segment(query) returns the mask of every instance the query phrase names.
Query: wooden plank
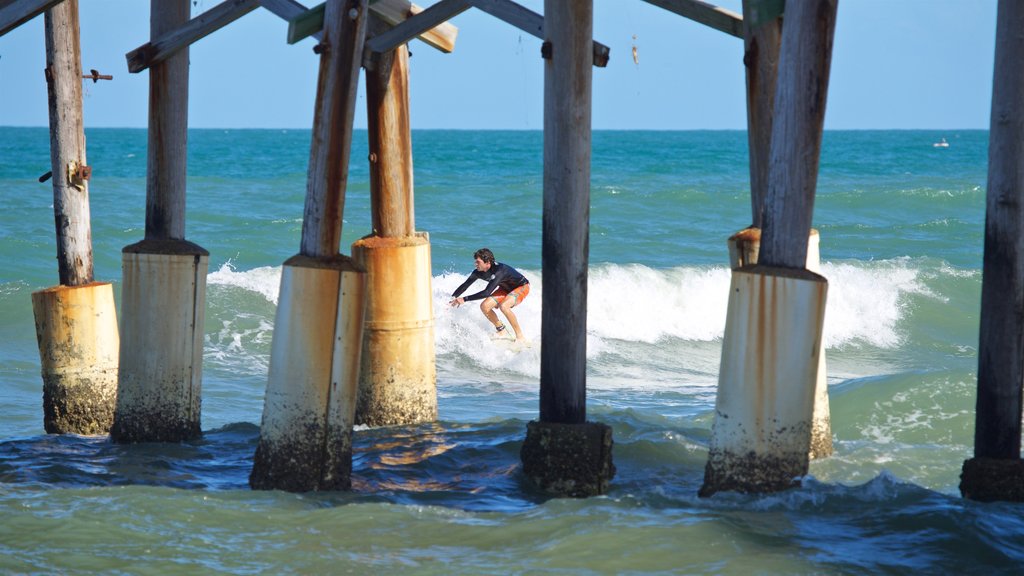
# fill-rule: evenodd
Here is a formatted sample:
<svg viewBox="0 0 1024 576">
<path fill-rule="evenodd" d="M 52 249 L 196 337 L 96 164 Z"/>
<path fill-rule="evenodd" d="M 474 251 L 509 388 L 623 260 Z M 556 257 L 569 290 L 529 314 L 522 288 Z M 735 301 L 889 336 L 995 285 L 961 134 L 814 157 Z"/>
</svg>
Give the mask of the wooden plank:
<svg viewBox="0 0 1024 576">
<path fill-rule="evenodd" d="M 557 47 L 549 60 L 545 58 L 543 207 L 542 226 L 542 275 L 546 283 L 560 288 L 543 292 L 540 382 L 540 422 L 580 424 L 586 422 L 586 328 L 587 310 L 591 149 L 591 105 L 593 68 L 589 62 L 592 51 L 593 6 L 591 0 L 545 0 L 545 41 Z"/>
<path fill-rule="evenodd" d="M 288 22 L 303 15 L 308 10 L 305 6 L 295 0 L 260 0 L 260 4 L 266 9 Z M 322 38 L 322 20 L 321 23 L 321 28 L 311 34 L 319 42 Z"/>
<path fill-rule="evenodd" d="M 63 0 L 21 0 L 16 2 L 8 2 L 4 5 L 0 7 L 0 37 L 54 6 L 60 3 Z"/>
<path fill-rule="evenodd" d="M 471 7 L 471 0 L 441 0 L 418 14 L 395 26 L 391 29 L 367 41 L 367 49 L 375 53 L 384 53 L 419 36 L 463 12 Z"/>
<path fill-rule="evenodd" d="M 738 38 L 743 38 L 742 16 L 731 11 L 699 0 L 645 0 L 646 2 Z"/>
<path fill-rule="evenodd" d="M 56 227 L 57 255 L 60 286 L 81 286 L 92 282 L 94 273 L 88 188 L 88 179 L 75 174 L 78 168 L 87 166 L 82 104 L 81 59 L 79 35 L 79 0 L 67 0 L 45 12 L 45 34 L 50 134 L 50 150 Z"/>
<path fill-rule="evenodd" d="M 1024 56 L 1024 3 L 1001 0 L 998 6 L 990 133 L 982 287 L 974 447 L 974 457 L 1019 460 L 1021 447 L 1022 383 L 1024 379 L 1024 286 L 1024 211 L 1024 177 L 1020 159 L 1024 157 L 1024 75 L 1019 74 L 1019 64 Z"/>
<path fill-rule="evenodd" d="M 370 10 L 389 24 L 395 26 L 424 11 L 423 8 L 406 0 L 374 0 L 370 5 Z M 322 29 L 323 25 L 323 3 L 306 12 L 292 17 L 290 21 L 288 36 L 288 43 L 293 44 Z M 457 27 L 447 22 L 443 22 L 417 36 L 422 41 L 433 47 L 446 53 L 453 51 L 458 31 Z M 271 0 L 277 2 L 291 0 Z"/>
<path fill-rule="evenodd" d="M 317 258 L 330 258 L 338 255 L 350 156 L 356 94 L 364 47 L 368 17 L 366 0 L 328 0 L 325 7 L 324 43 L 332 48 L 321 53 L 314 121 L 300 251 L 302 255 Z"/>
<path fill-rule="evenodd" d="M 309 36 L 322 31 L 324 27 L 324 17 L 326 2 L 320 4 L 289 20 L 287 39 L 287 44 L 294 44 Z"/>
<path fill-rule="evenodd" d="M 762 228 L 764 209 L 767 196 L 773 109 L 777 78 L 779 52 L 781 42 L 782 20 L 778 17 L 768 20 L 764 14 L 764 0 L 743 0 L 745 47 L 744 61 L 746 76 L 749 164 L 751 188 L 752 227 Z M 762 12 L 758 19 L 751 17 L 751 13 L 758 10 Z M 755 25 L 754 21 L 760 21 L 761 25 Z"/>
<path fill-rule="evenodd" d="M 129 72 L 137 73 L 165 60 L 183 48 L 216 31 L 259 7 L 259 0 L 227 0 L 174 29 L 168 31 L 157 38 L 131 51 L 126 54 Z"/>
<path fill-rule="evenodd" d="M 807 0 L 802 2 L 789 2 L 781 41 L 779 66 L 770 149 L 769 185 L 759 257 L 759 264 L 792 268 L 805 268 L 818 172 L 836 15 L 837 0 Z"/>
<path fill-rule="evenodd" d="M 413 236 L 415 232 L 413 194 L 413 160 L 411 146 L 409 103 L 409 58 L 407 46 L 402 45 L 382 55 L 373 69 L 366 72 L 366 93 L 372 228 L 375 235 L 382 237 L 399 238 Z M 385 33 L 391 25 L 375 15 L 370 21 L 370 34 Z"/>
<path fill-rule="evenodd" d="M 544 17 L 510 0 L 473 0 L 473 6 L 540 39 L 544 40 Z M 598 67 L 606 67 L 609 59 L 610 49 L 601 43 L 593 41 L 593 64 Z"/>
<path fill-rule="evenodd" d="M 378 0 L 369 7 L 375 15 L 391 26 L 397 26 L 406 20 L 423 12 L 424 8 L 405 0 Z M 420 34 L 418 39 L 435 48 L 445 53 L 453 52 L 459 28 L 448 22 L 444 22 Z"/>
<path fill-rule="evenodd" d="M 187 45 L 164 60 L 149 67 L 149 98 L 146 222 L 145 239 L 150 240 L 185 240 L 185 226 L 189 65 L 189 50 Z M 191 0 L 151 0 L 150 13 L 151 38 L 161 38 L 189 22 Z"/>
</svg>

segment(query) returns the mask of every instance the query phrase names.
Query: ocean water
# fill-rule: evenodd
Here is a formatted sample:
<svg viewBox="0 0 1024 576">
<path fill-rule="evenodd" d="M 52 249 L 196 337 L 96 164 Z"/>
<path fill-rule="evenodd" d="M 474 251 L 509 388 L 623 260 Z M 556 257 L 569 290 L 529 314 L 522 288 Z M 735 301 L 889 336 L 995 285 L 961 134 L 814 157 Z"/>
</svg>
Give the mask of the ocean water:
<svg viewBox="0 0 1024 576">
<path fill-rule="evenodd" d="M 710 433 L 729 278 L 726 238 L 751 221 L 744 132 L 595 132 L 594 137 L 588 323 L 588 418 L 613 426 L 617 474 L 606 497 L 550 499 L 523 484 L 518 455 L 527 422 L 538 414 L 539 345 L 518 354 L 479 345 L 489 328 L 475 307 L 446 308 L 447 296 L 472 268 L 472 251 L 484 245 L 532 279 L 532 294 L 517 310 L 525 331 L 538 339 L 544 284 L 541 274 L 542 134 L 538 132 L 414 131 L 416 224 L 432 241 L 440 418 L 425 425 L 356 430 L 352 492 L 297 494 L 248 490 L 247 480 L 258 437 L 281 263 L 298 251 L 310 133 L 302 130 L 194 130 L 189 133 L 188 239 L 210 250 L 202 396 L 202 439 L 184 444 L 114 445 L 106 438 L 43 433 L 42 390 L 29 294 L 57 283 L 51 187 L 36 179 L 50 168 L 46 129 L 0 127 L 0 573 L 416 574 L 1017 574 L 1024 563 L 1024 505 L 965 501 L 958 493 L 960 467 L 972 452 L 988 134 L 983 131 L 826 131 L 814 215 L 829 292 L 825 331 L 835 455 L 812 463 L 801 488 L 766 496 L 725 493 L 698 499 Z M 120 248 L 144 237 L 146 138 L 144 130 L 88 130 L 95 277 L 120 287 Z M 365 132 L 355 133 L 342 250 L 370 230 Z M 949 149 L 931 146 L 945 136 Z"/>
</svg>

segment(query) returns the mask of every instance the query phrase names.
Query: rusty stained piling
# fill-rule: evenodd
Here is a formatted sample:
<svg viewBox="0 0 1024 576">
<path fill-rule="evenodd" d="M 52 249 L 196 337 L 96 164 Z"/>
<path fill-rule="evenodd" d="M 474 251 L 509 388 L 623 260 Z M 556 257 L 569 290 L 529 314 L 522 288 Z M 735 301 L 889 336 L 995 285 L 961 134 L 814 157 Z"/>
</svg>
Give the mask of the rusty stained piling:
<svg viewBox="0 0 1024 576">
<path fill-rule="evenodd" d="M 261 430 L 249 482 L 252 489 L 277 489 L 298 492 L 351 488 L 352 434 L 362 341 L 365 298 L 365 269 L 339 252 L 356 95 L 367 25 L 367 0 L 327 0 L 325 11 L 316 102 L 300 253 L 283 263 Z"/>
<path fill-rule="evenodd" d="M 543 256 L 542 273 L 545 281 L 560 288 L 543 293 L 539 421 L 530 422 L 521 451 L 524 475 L 534 486 L 553 495 L 582 497 L 606 493 L 614 473 L 611 429 L 607 425 L 586 421 L 586 330 L 591 148 L 591 110 L 593 51 L 593 0 L 545 0 L 543 56 L 545 79 L 544 99 Z"/>
<path fill-rule="evenodd" d="M 437 419 L 436 375 L 430 242 L 428 235 L 415 233 L 412 153 L 408 98 L 409 58 L 407 46 L 400 46 L 380 56 L 374 68 L 366 73 L 371 205 L 373 233 L 352 244 L 353 258 L 366 269 L 367 296 L 359 388 L 355 420 L 357 424 L 380 426 L 429 422 Z M 392 27 L 373 15 L 370 19 L 368 34 L 378 35 Z"/>
<path fill-rule="evenodd" d="M 209 256 L 205 249 L 185 239 L 185 217 L 189 51 L 187 46 L 170 58 L 149 68 L 149 110 L 145 239 L 122 249 L 123 278 L 120 365 L 117 406 L 111 436 L 115 442 L 177 442 L 201 436 L 201 378 L 205 293 Z M 190 4 L 189 0 L 150 0 L 150 38 L 155 39 L 189 21 Z"/>
<path fill-rule="evenodd" d="M 815 383 L 815 389 L 809 455 L 811 460 L 830 456 L 834 451 L 831 431 L 830 408 L 827 380 L 827 371 L 824 341 L 819 344 L 818 356 L 819 360 Z M 758 228 L 751 227 L 735 233 L 728 241 L 731 268 L 734 270 L 757 263 L 761 232 Z M 808 253 L 806 269 L 817 274 L 821 274 L 820 253 L 820 237 L 817 230 L 812 229 L 808 241 Z"/>
<path fill-rule="evenodd" d="M 1022 413 L 1024 370 L 1024 254 L 1022 239 L 1024 235 L 1024 163 L 1024 79 L 1019 72 L 1019 64 L 1024 58 L 1024 37 L 1019 33 L 1024 27 L 1024 6 L 1020 2 L 1001 0 L 998 6 L 989 152 L 989 162 L 983 266 L 974 447 L 974 456 L 963 463 L 960 490 L 965 498 L 983 501 L 1024 501 L 1024 462 L 1021 458 Z"/>
<path fill-rule="evenodd" d="M 102 434 L 109 432 L 114 416 L 118 367 L 118 327 L 111 283 L 94 282 L 89 196 L 89 177 L 92 171 L 87 164 L 82 108 L 81 68 L 78 0 L 67 0 L 45 11 L 46 78 L 49 110 L 51 166 L 56 237 L 59 285 L 32 293 L 32 302 L 43 383 L 44 429 L 49 433 Z"/>
<path fill-rule="evenodd" d="M 701 497 L 725 490 L 760 493 L 782 490 L 798 484 L 798 478 L 807 473 L 827 286 L 827 280 L 806 269 L 835 22 L 837 0 L 812 0 L 787 3 L 781 41 L 777 82 L 772 115 L 767 193 L 762 212 L 763 226 L 758 253 L 759 265 L 733 270 L 714 421 Z M 753 203 L 755 222 L 759 206 Z"/>
</svg>

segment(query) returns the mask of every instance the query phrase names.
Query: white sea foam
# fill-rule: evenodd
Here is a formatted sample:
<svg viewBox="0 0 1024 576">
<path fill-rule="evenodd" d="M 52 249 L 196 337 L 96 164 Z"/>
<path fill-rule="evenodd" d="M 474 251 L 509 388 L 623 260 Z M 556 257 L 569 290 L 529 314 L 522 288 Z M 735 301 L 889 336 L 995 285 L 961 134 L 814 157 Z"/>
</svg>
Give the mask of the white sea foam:
<svg viewBox="0 0 1024 576">
<path fill-rule="evenodd" d="M 588 288 L 587 353 L 592 359 L 624 345 L 659 345 L 669 342 L 713 342 L 723 337 L 730 272 L 726 267 L 697 266 L 656 269 L 636 264 L 598 264 L 591 269 Z M 922 280 L 920 270 L 908 259 L 861 263 L 824 263 L 822 269 L 829 282 L 825 330 L 826 348 L 835 348 L 847 345 L 865 345 L 881 348 L 895 348 L 901 343 L 901 324 L 909 312 L 908 295 L 942 298 L 932 293 Z M 451 354 L 472 359 L 474 364 L 531 375 L 539 371 L 542 296 L 545 285 L 538 270 L 522 270 L 531 281 L 531 293 L 515 310 L 521 326 L 533 345 L 517 353 L 489 342 L 493 329 L 480 312 L 476 301 L 456 309 L 448 307 L 449 296 L 466 277 L 461 273 L 444 273 L 432 279 L 437 355 Z M 277 304 L 281 267 L 263 267 L 239 271 L 229 262 L 208 275 L 208 284 L 236 287 L 258 293 L 269 302 Z M 466 293 L 474 293 L 485 286 L 478 281 Z"/>
</svg>

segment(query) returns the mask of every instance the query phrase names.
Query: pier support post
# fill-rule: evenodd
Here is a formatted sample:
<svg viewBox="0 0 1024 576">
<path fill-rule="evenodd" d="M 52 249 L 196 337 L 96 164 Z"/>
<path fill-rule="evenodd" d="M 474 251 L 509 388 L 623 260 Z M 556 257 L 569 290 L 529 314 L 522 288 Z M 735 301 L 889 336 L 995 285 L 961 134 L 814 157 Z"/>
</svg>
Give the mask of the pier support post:
<svg viewBox="0 0 1024 576">
<path fill-rule="evenodd" d="M 758 252 L 759 265 L 733 270 L 714 422 L 701 496 L 709 496 L 719 491 L 766 492 L 782 490 L 794 485 L 794 479 L 807 473 L 813 413 L 827 286 L 826 279 L 806 269 L 835 23 L 837 0 L 809 0 L 787 3 L 782 35 L 777 85 L 772 117 L 768 190 L 763 210 L 763 232 Z"/>
<path fill-rule="evenodd" d="M 67 0 L 45 11 L 46 76 L 49 110 L 51 166 L 53 186 L 59 285 L 32 293 L 32 301 L 43 383 L 44 430 L 49 433 L 106 434 L 112 425 L 116 399 L 118 364 L 118 331 L 112 284 L 94 282 L 89 195 L 90 168 L 87 164 L 82 105 L 82 90 L 78 0 Z"/>
<path fill-rule="evenodd" d="M 834 452 L 831 430 L 826 360 L 824 343 L 821 339 L 818 354 L 819 360 L 816 378 L 809 455 L 811 460 L 830 456 Z M 728 240 L 730 263 L 733 270 L 757 263 L 761 232 L 758 228 L 750 227 L 735 234 Z M 820 237 L 817 230 L 812 229 L 809 237 L 806 269 L 817 274 L 821 274 L 820 257 Z"/>
<path fill-rule="evenodd" d="M 185 216 L 189 59 L 189 48 L 183 48 L 175 55 L 149 69 L 149 111 L 145 239 L 122 249 L 123 286 L 120 361 L 117 405 L 110 437 L 117 442 L 178 442 L 201 436 L 201 414 L 200 410 L 203 332 L 208 251 L 185 239 Z M 151 38 L 156 38 L 190 20 L 190 0 L 151 0 L 150 17 Z"/>
<path fill-rule="evenodd" d="M 365 277 L 347 257 L 339 256 L 333 261 L 296 256 L 285 262 L 282 268 L 279 302 L 276 314 L 263 416 L 250 484 L 253 489 L 282 489 L 297 492 L 320 490 L 348 490 L 351 486 L 352 434 L 362 332 Z"/>
<path fill-rule="evenodd" d="M 358 425 L 381 426 L 429 422 L 437 420 L 436 370 L 431 281 L 431 256 L 428 235 L 421 235 L 398 238 L 370 236 L 357 241 L 352 247 L 353 258 L 366 270 L 367 280 L 365 322 L 359 389 L 355 421 Z"/>
<path fill-rule="evenodd" d="M 249 481 L 253 489 L 278 489 L 298 492 L 348 489 L 351 485 L 352 450 L 351 441 L 363 332 L 365 297 L 365 270 L 350 258 L 339 253 L 357 86 L 367 28 L 367 0 L 328 0 L 325 6 L 324 26 L 300 253 L 284 263 L 273 338 L 267 388 L 259 440 Z"/>
<path fill-rule="evenodd" d="M 591 121 L 593 0 L 545 0 L 544 21 L 545 86 L 544 97 L 544 190 L 542 275 L 546 283 L 560 288 L 543 292 L 540 387 L 540 422 L 530 422 L 521 452 L 524 476 L 539 489 L 558 496 L 586 497 L 605 493 L 616 470 L 612 461 L 612 434 L 609 426 L 586 421 L 586 335 L 591 149 Z"/>
<path fill-rule="evenodd" d="M 412 154 L 408 96 L 409 64 L 408 48 L 403 45 L 381 56 L 374 69 L 366 72 L 371 205 L 373 233 L 352 244 L 352 257 L 366 270 L 367 298 L 361 369 L 355 424 L 382 426 L 431 422 L 437 419 L 436 375 L 430 242 L 426 233 L 415 233 Z M 376 35 L 391 27 L 374 15 L 370 17 L 368 33 Z"/>
<path fill-rule="evenodd" d="M 978 361 L 974 456 L 963 463 L 960 487 L 963 497 L 981 501 L 1024 501 L 1024 462 L 1021 458 L 1022 410 L 1024 371 L 1024 222 L 1024 78 L 1018 73 L 1019 63 L 1024 57 L 1024 38 L 1019 33 L 1024 27 L 1024 4 L 1011 0 L 1000 0 L 998 7 L 989 152 L 989 161 Z"/>
</svg>

